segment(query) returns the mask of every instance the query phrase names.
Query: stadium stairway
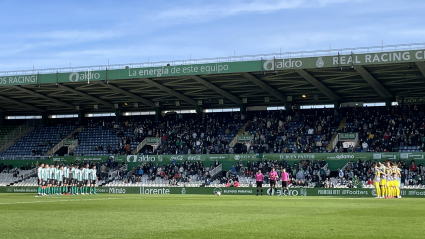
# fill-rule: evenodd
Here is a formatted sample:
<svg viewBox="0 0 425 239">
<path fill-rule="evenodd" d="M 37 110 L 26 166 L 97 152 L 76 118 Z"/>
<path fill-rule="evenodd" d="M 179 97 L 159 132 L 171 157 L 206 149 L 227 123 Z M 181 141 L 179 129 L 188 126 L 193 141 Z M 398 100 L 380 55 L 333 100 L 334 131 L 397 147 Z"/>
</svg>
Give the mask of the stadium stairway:
<svg viewBox="0 0 425 239">
<path fill-rule="evenodd" d="M 245 133 L 245 130 L 248 125 L 249 125 L 250 121 L 246 123 L 240 128 L 240 129 L 233 139 L 232 140 L 229 145 L 230 147 L 234 147 L 238 142 L 238 136 L 239 136 Z"/>
<path fill-rule="evenodd" d="M 333 134 L 332 138 L 327 147 L 327 151 L 331 151 L 333 148 L 333 143 L 336 138 L 338 134 L 338 131 L 335 131 L 334 136 Z M 341 131 L 346 124 L 346 117 L 344 117 L 341 121 L 339 126 L 338 127 L 339 130 Z"/>
<path fill-rule="evenodd" d="M 147 137 L 141 141 L 132 151 L 132 154 L 135 155 L 136 155 L 141 151 L 143 152 L 144 149 L 147 144 Z M 164 127 L 164 123 L 160 123 L 162 124 L 158 125 L 158 129 L 162 129 Z"/>
</svg>

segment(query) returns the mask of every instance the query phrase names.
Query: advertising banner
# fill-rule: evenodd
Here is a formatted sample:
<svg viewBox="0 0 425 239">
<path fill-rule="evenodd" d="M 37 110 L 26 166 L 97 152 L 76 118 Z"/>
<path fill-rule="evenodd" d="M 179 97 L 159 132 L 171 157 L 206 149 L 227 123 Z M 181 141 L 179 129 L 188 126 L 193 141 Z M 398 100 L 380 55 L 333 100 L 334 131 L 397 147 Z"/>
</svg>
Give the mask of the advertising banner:
<svg viewBox="0 0 425 239">
<path fill-rule="evenodd" d="M 223 195 L 256 195 L 256 188 L 252 187 L 192 187 L 98 187 L 96 190 L 97 193 L 104 194 L 158 194 L 164 195 L 171 194 L 193 194 L 214 195 L 219 192 Z M 347 197 L 377 197 L 375 189 L 337 188 L 289 188 L 289 190 L 284 192 L 284 196 L 324 196 Z M 37 187 L 0 187 L 0 193 L 30 193 L 37 194 Z M 421 197 L 425 198 L 425 189 L 401 189 L 401 197 Z M 264 188 L 263 195 L 281 195 L 281 189 L 276 190 L 268 188 Z"/>
</svg>

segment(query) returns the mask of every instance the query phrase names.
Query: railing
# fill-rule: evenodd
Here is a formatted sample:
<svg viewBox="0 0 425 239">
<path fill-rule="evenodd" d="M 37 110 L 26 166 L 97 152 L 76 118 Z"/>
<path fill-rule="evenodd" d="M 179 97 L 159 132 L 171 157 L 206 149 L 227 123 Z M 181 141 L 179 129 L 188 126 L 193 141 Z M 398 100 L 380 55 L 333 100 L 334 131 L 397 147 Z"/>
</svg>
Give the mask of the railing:
<svg viewBox="0 0 425 239">
<path fill-rule="evenodd" d="M 52 149 L 46 154 L 51 155 L 52 155 L 56 152 L 61 148 L 62 148 L 64 144 L 64 140 L 61 140 L 60 142 L 53 147 L 53 149 Z"/>
<path fill-rule="evenodd" d="M 65 140 L 69 139 L 77 132 L 81 132 L 83 128 L 83 126 L 81 126 L 79 127 L 70 133 L 63 139 L 51 149 L 45 154 L 50 155 L 52 155 L 58 151 L 59 149 L 65 145 Z M 76 148 L 78 145 L 78 140 L 76 140 L 72 143 L 74 144 L 69 145 L 68 150 L 68 155 L 70 152 L 69 150 L 72 149 Z"/>
<path fill-rule="evenodd" d="M 336 146 L 339 141 L 339 134 L 338 132 L 332 144 L 332 150 L 334 150 Z"/>
<path fill-rule="evenodd" d="M 34 119 L 36 118 L 29 120 L 11 132 L 0 139 L 0 152 L 2 152 L 12 145 L 17 140 L 24 134 L 28 132 L 30 128 L 35 127 L 41 124 L 41 120 L 39 119 Z"/>
<path fill-rule="evenodd" d="M 354 141 L 353 149 L 355 149 L 359 143 L 359 135 L 357 132 L 356 137 Z"/>
<path fill-rule="evenodd" d="M 238 142 L 238 135 L 236 135 L 231 142 L 230 141 L 229 147 L 234 147 Z"/>
<path fill-rule="evenodd" d="M 218 166 L 211 170 L 211 178 L 215 178 L 213 177 L 215 176 L 222 171 L 222 164 L 219 164 Z"/>
<path fill-rule="evenodd" d="M 408 44 L 388 45 L 352 48 L 332 49 L 331 48 L 324 50 L 305 51 L 293 52 L 283 52 L 266 54 L 234 56 L 196 59 L 192 59 L 168 61 L 120 64 L 87 66 L 41 69 L 5 71 L 0 71 L 0 76 L 22 75 L 39 74 L 63 73 L 84 71 L 112 70 L 118 69 L 137 68 L 154 67 L 170 65 L 171 66 L 197 64 L 212 63 L 244 61 L 249 61 L 267 59 L 283 59 L 307 57 L 311 57 L 335 55 L 339 54 L 344 55 L 353 53 L 355 54 L 379 52 L 424 49 L 425 47 L 425 43 L 412 43 Z"/>
<path fill-rule="evenodd" d="M 136 147 L 136 150 L 132 150 L 134 151 L 131 153 L 136 154 L 147 144 L 147 138 L 146 138 Z"/>
<path fill-rule="evenodd" d="M 70 145 L 69 144 L 68 151 L 68 156 L 78 145 L 78 139 L 76 140 Z"/>
</svg>

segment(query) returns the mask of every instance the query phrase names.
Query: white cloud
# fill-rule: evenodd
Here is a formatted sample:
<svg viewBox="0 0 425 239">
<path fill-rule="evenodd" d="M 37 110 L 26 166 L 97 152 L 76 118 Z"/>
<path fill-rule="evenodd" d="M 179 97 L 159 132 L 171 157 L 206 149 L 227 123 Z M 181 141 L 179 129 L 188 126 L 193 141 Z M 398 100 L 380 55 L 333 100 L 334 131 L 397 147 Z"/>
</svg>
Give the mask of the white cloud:
<svg viewBox="0 0 425 239">
<path fill-rule="evenodd" d="M 258 14 L 262 14 L 289 9 L 313 7 L 322 7 L 331 4 L 348 2 L 352 0 L 256 0 L 252 1 L 237 1 L 237 3 L 231 1 L 221 4 L 213 4 L 205 6 L 185 7 L 179 7 L 166 10 L 157 14 L 156 19 L 163 20 L 173 20 L 172 24 L 188 21 L 192 21 L 196 22 L 231 16 L 248 13 Z"/>
</svg>

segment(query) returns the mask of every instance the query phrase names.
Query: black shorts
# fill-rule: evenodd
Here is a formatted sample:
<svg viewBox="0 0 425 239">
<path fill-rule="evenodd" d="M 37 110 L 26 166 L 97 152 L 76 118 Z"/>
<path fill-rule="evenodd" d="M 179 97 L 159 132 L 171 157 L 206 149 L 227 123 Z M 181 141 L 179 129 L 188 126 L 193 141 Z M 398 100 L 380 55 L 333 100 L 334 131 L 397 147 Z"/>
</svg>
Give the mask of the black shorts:
<svg viewBox="0 0 425 239">
<path fill-rule="evenodd" d="M 58 179 L 56 185 L 60 187 L 64 184 L 63 183 L 62 181 L 58 181 Z"/>
<path fill-rule="evenodd" d="M 86 185 L 88 185 L 88 180 L 83 180 L 83 184 Z"/>
<path fill-rule="evenodd" d="M 276 186 L 276 180 L 270 180 L 270 184 L 271 188 L 272 186 Z"/>
<path fill-rule="evenodd" d="M 78 179 L 72 179 L 72 184 L 76 185 L 78 181 L 76 180 Z"/>
<path fill-rule="evenodd" d="M 77 181 L 77 187 L 81 187 L 83 185 L 83 181 Z"/>
<path fill-rule="evenodd" d="M 91 180 L 90 183 L 92 185 L 96 185 L 96 180 Z"/>
<path fill-rule="evenodd" d="M 47 186 L 48 182 L 46 180 L 42 180 L 41 183 L 42 186 Z"/>
<path fill-rule="evenodd" d="M 64 185 L 68 185 L 69 184 L 68 181 L 70 179 L 66 178 L 63 178 L 63 183 Z"/>
<path fill-rule="evenodd" d="M 262 189 L 262 186 L 263 182 L 261 181 L 256 181 L 256 183 L 257 187 L 261 187 Z"/>
<path fill-rule="evenodd" d="M 51 185 L 53 180 L 54 179 L 49 179 L 48 178 L 47 183 Z"/>
<path fill-rule="evenodd" d="M 288 187 L 288 181 L 282 181 L 282 187 Z"/>
<path fill-rule="evenodd" d="M 52 181 L 52 185 L 57 185 L 58 181 L 59 180 L 53 179 Z"/>
</svg>

